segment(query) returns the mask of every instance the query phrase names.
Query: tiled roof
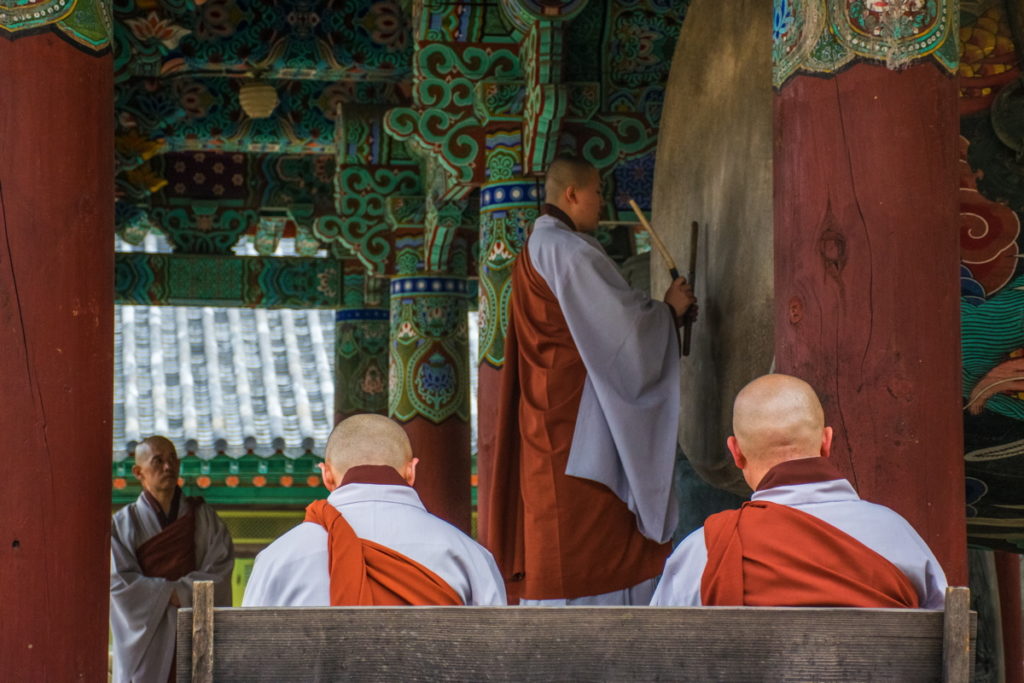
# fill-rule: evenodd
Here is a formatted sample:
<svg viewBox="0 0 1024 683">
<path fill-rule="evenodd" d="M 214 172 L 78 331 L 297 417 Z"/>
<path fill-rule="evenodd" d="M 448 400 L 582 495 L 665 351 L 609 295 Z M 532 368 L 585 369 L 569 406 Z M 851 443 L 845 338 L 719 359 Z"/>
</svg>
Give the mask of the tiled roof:
<svg viewBox="0 0 1024 683">
<path fill-rule="evenodd" d="M 219 451 L 238 456 L 248 450 L 267 455 L 279 450 L 294 456 L 306 451 L 321 452 L 333 422 L 334 315 L 333 311 L 151 306 L 115 306 L 115 362 L 113 440 L 115 460 L 124 457 L 131 443 L 152 434 L 163 434 L 176 443 L 180 456 L 191 450 L 201 457 L 211 457 Z M 151 233 L 138 251 L 167 251 L 166 242 Z M 131 246 L 119 241 L 118 250 L 132 250 Z M 247 242 L 242 253 L 256 253 Z"/>
<path fill-rule="evenodd" d="M 279 452 L 296 457 L 308 452 L 320 455 L 333 424 L 335 312 L 324 310 L 307 310 L 115 305 L 113 458 L 122 460 L 138 440 L 153 434 L 165 435 L 176 444 L 180 457 L 191 451 L 202 458 L 213 458 L 219 451 L 237 457 L 249 451 L 266 456 Z M 471 450 L 476 450 L 477 325 L 475 311 L 470 313 Z M 134 247 L 117 238 L 117 251 L 170 252 L 164 237 L 151 233 L 142 245 Z M 282 239 L 278 255 L 295 255 L 293 240 Z M 235 250 L 241 255 L 257 255 L 249 240 L 243 240 Z"/>
</svg>

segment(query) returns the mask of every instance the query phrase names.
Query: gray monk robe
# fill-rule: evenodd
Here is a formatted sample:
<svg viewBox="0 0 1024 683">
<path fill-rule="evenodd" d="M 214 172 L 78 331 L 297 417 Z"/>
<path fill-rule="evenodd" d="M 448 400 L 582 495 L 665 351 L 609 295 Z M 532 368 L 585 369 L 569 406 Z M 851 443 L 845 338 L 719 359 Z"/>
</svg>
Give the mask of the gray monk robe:
<svg viewBox="0 0 1024 683">
<path fill-rule="evenodd" d="M 617 593 L 658 576 L 670 549 L 667 543 L 677 523 L 672 484 L 679 412 L 679 346 L 672 310 L 629 287 L 595 238 L 572 230 L 567 217 L 540 217 L 513 272 L 513 291 L 499 410 L 493 493 L 484 540 L 501 567 L 510 595 L 529 600 L 573 599 Z M 629 602 L 611 594 L 607 602 Z"/>
<path fill-rule="evenodd" d="M 178 489 L 169 515 L 165 515 L 157 502 L 144 492 L 137 500 L 118 511 L 113 518 L 111 536 L 111 600 L 110 615 L 114 649 L 113 682 L 118 683 L 133 681 L 163 683 L 172 675 L 175 646 L 175 626 L 177 609 L 169 604 L 172 593 L 176 594 L 182 606 L 191 606 L 193 581 L 210 580 L 215 581 L 215 605 L 231 605 L 231 575 L 233 567 L 233 545 L 228 531 L 213 509 L 197 498 L 185 498 Z"/>
</svg>

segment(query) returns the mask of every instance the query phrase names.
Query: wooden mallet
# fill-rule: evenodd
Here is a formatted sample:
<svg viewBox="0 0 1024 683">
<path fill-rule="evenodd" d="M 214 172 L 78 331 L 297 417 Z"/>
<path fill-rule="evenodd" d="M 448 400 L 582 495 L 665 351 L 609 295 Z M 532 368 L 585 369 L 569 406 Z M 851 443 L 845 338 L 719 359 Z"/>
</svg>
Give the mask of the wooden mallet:
<svg viewBox="0 0 1024 683">
<path fill-rule="evenodd" d="M 629 204 L 635 213 L 643 228 L 647 231 L 651 238 L 653 244 L 660 254 L 669 270 L 673 281 L 681 277 L 673 258 L 660 238 L 649 223 L 638 204 L 631 198 Z"/>
<path fill-rule="evenodd" d="M 673 258 L 665 245 L 647 220 L 641 209 L 633 199 L 629 199 L 629 204 L 643 227 L 651 237 L 652 243 L 661 255 L 673 281 L 681 277 Z M 688 275 L 688 280 L 692 288 L 696 267 L 696 255 L 698 239 L 698 224 L 693 221 L 691 233 L 690 268 Z M 684 321 L 683 347 L 682 351 L 684 356 L 689 354 L 692 321 L 688 319 Z"/>
</svg>

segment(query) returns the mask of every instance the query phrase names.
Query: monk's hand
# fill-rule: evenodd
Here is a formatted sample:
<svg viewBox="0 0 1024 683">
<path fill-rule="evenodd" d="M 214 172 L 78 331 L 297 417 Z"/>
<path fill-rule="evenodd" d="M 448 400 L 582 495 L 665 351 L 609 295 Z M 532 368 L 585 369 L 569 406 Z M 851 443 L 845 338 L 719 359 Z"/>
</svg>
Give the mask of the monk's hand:
<svg viewBox="0 0 1024 683">
<path fill-rule="evenodd" d="M 169 605 L 177 608 L 181 608 L 181 602 L 178 597 L 176 589 L 173 589 L 169 601 Z"/>
<path fill-rule="evenodd" d="M 683 324 L 689 316 L 693 316 L 690 320 L 695 320 L 697 311 L 696 300 L 691 287 L 684 278 L 680 277 L 673 281 L 666 291 L 663 299 L 672 309 L 678 326 Z"/>
</svg>

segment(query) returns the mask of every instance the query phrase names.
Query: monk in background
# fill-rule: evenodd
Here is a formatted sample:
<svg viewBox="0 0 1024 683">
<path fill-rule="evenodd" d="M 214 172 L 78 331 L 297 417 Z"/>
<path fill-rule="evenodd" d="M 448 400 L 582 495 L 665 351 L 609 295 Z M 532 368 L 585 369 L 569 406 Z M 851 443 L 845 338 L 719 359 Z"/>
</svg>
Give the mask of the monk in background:
<svg viewBox="0 0 1024 683">
<path fill-rule="evenodd" d="M 257 556 L 243 599 L 243 606 L 290 606 L 505 605 L 505 592 L 494 559 L 488 551 L 452 525 L 427 512 L 413 487 L 417 464 L 406 432 L 396 423 L 381 415 L 356 415 L 338 423 L 328 439 L 322 471 L 325 487 L 332 492 L 326 500 L 315 501 L 307 507 L 305 522 L 285 533 Z"/>
<path fill-rule="evenodd" d="M 861 500 L 849 481 L 828 461 L 834 431 L 826 425 L 820 401 L 811 386 L 796 377 L 774 374 L 756 379 L 741 390 L 734 403 L 733 431 L 727 442 L 735 463 L 755 493 L 741 508 L 711 515 L 703 527 L 686 538 L 670 557 L 651 604 L 655 606 L 801 606 L 943 608 L 946 583 L 944 572 L 924 541 L 905 519 L 889 508 Z"/>
<path fill-rule="evenodd" d="M 231 576 L 233 568 L 233 546 L 229 532 L 214 510 L 200 498 L 185 497 L 178 484 L 179 462 L 174 444 L 162 436 L 150 436 L 137 446 L 132 471 L 144 489 L 136 501 L 122 508 L 114 515 L 111 532 L 111 597 L 110 616 L 114 649 L 113 682 L 118 683 L 171 681 L 175 678 L 174 664 L 177 608 L 192 606 L 192 583 L 199 580 L 214 580 L 214 599 L 217 606 L 231 606 Z"/>
</svg>

